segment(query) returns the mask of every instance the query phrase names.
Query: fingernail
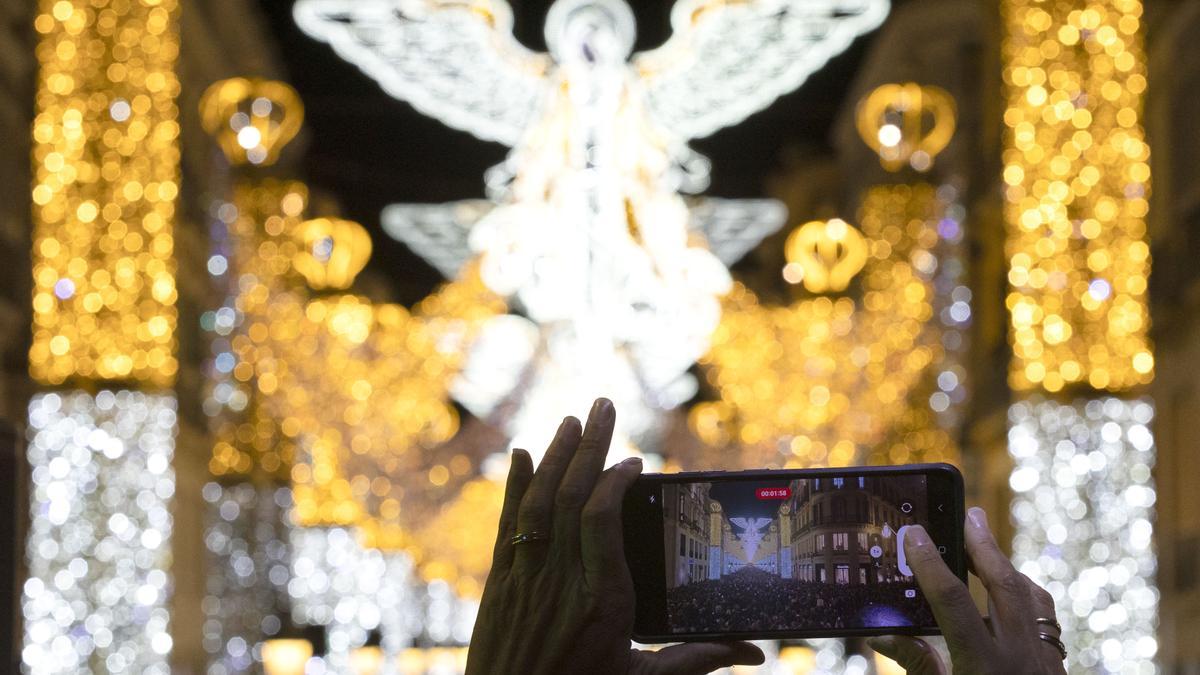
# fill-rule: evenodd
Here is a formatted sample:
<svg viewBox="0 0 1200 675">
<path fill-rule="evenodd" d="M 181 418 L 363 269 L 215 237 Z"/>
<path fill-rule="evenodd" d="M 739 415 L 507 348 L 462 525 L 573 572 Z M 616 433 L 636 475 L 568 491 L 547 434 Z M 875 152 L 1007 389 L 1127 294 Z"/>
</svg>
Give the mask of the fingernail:
<svg viewBox="0 0 1200 675">
<path fill-rule="evenodd" d="M 928 546 L 933 544 L 926 530 L 921 525 L 912 525 L 906 530 L 905 543 L 911 542 L 914 546 Z"/>
<path fill-rule="evenodd" d="M 643 461 L 640 457 L 629 457 L 618 464 L 624 468 L 632 468 L 636 467 L 640 471 L 642 467 Z"/>
<path fill-rule="evenodd" d="M 612 417 L 614 410 L 613 404 L 608 398 L 597 398 L 593 405 L 589 417 L 596 419 L 606 419 Z"/>
<path fill-rule="evenodd" d="M 979 507 L 973 507 L 968 510 L 967 515 L 973 526 L 984 531 L 990 531 L 987 521 L 986 511 Z"/>
</svg>

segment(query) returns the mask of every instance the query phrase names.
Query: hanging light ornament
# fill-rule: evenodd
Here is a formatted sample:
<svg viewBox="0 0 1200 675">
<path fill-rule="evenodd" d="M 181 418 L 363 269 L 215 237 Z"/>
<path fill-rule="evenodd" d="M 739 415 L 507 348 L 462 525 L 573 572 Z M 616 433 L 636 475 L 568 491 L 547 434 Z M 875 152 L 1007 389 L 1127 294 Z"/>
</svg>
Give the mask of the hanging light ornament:
<svg viewBox="0 0 1200 675">
<path fill-rule="evenodd" d="M 293 266 L 306 280 L 310 288 L 317 291 L 349 288 L 356 276 L 365 266 L 372 252 L 372 243 L 366 230 L 354 222 L 335 218 L 318 218 L 303 222 L 296 232 L 298 251 L 293 260 Z"/>
<path fill-rule="evenodd" d="M 928 171 L 932 166 L 933 158 L 948 145 L 955 131 L 956 106 L 951 95 L 941 88 L 909 82 L 901 84 L 885 84 L 873 90 L 857 105 L 856 126 L 864 142 L 879 154 L 881 166 L 890 171 L 897 171 L 907 165 L 920 172 Z"/>
<path fill-rule="evenodd" d="M 200 100 L 201 123 L 207 133 L 214 137 L 229 160 L 235 164 L 262 166 L 275 164 L 283 147 L 300 131 L 303 119 L 303 106 L 298 95 L 293 88 L 283 82 L 241 77 L 223 80 L 209 87 Z"/>
</svg>

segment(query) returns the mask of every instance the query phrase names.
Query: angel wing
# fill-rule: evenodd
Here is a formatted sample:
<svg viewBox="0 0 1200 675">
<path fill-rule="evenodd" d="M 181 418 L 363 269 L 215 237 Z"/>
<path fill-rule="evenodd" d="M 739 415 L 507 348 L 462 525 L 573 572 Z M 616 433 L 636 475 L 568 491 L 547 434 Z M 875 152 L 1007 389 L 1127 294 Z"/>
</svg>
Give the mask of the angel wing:
<svg viewBox="0 0 1200 675">
<path fill-rule="evenodd" d="M 293 11 L 297 25 L 311 37 L 329 43 L 340 56 L 356 65 L 391 95 L 408 102 L 422 113 L 485 140 L 515 145 L 537 111 L 546 71 L 553 65 L 548 56 L 525 49 L 512 35 L 512 9 L 502 0 L 298 0 Z"/>
<path fill-rule="evenodd" d="M 886 16 L 890 0 L 679 0 L 672 9 L 672 37 L 660 47 L 634 56 L 634 65 L 642 80 L 649 109 L 660 124 L 685 138 L 700 138 L 737 123 L 771 104 L 775 99 L 795 89 L 834 56 L 845 50 L 856 37 L 877 27 Z"/>
<path fill-rule="evenodd" d="M 768 236 L 777 231 L 786 221 L 787 209 L 781 202 L 770 199 L 733 199 L 700 198 L 689 201 L 691 220 L 690 228 L 704 235 L 710 251 L 726 266 L 731 266 Z"/>
<path fill-rule="evenodd" d="M 405 244 L 448 279 L 456 279 L 460 269 L 472 255 L 468 240 L 471 228 L 494 207 L 494 203 L 484 200 L 464 200 L 440 204 L 396 204 L 385 207 L 381 215 L 382 227 L 389 235 Z"/>
</svg>

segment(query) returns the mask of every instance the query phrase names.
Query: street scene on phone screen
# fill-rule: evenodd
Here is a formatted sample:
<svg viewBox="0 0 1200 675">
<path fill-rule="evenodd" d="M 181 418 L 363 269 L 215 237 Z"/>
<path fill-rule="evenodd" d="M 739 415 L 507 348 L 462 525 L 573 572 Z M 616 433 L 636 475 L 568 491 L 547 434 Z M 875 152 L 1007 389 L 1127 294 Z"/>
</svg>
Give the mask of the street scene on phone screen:
<svg viewBox="0 0 1200 675">
<path fill-rule="evenodd" d="M 907 526 L 927 522 L 928 502 L 924 475 L 807 478 L 788 481 L 729 481 L 668 484 L 663 486 L 664 545 L 668 626 L 676 634 L 708 632 L 930 626 L 934 620 L 899 546 Z"/>
</svg>

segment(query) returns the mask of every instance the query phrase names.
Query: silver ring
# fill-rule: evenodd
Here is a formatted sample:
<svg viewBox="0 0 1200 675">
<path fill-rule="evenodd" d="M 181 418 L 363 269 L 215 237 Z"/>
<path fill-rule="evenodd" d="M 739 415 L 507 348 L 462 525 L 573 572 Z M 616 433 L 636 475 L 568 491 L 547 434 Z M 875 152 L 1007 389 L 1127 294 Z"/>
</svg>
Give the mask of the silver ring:
<svg viewBox="0 0 1200 675">
<path fill-rule="evenodd" d="M 550 538 L 549 534 L 536 531 L 532 531 L 527 533 L 519 533 L 511 538 L 510 542 L 513 546 L 539 541 L 548 541 Z"/>
<path fill-rule="evenodd" d="M 1056 619 L 1039 617 L 1035 619 L 1035 624 L 1043 625 L 1054 628 L 1060 635 L 1062 632 L 1062 627 Z"/>
<path fill-rule="evenodd" d="M 1067 652 L 1065 644 L 1058 638 L 1048 633 L 1038 632 L 1038 638 L 1054 646 L 1064 661 L 1067 657 Z"/>
</svg>

